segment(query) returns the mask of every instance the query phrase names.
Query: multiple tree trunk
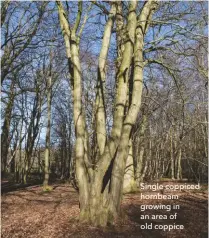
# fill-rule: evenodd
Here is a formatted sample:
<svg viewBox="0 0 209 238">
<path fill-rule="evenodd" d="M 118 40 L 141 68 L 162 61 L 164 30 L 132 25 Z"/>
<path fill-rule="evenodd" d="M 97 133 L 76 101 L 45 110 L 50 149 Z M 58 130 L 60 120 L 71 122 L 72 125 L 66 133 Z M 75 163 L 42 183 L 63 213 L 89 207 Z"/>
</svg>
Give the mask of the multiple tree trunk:
<svg viewBox="0 0 209 238">
<path fill-rule="evenodd" d="M 149 1 L 145 2 L 141 13 L 137 16 L 136 10 L 137 6 L 137 1 L 131 1 L 129 4 L 129 10 L 126 27 L 124 27 L 125 37 L 120 45 L 120 36 L 118 36 L 119 54 L 119 58 L 118 72 L 116 78 L 116 89 L 115 108 L 113 118 L 113 125 L 111 135 L 107 139 L 106 129 L 104 89 L 105 79 L 105 64 L 107 56 L 113 24 L 116 14 L 121 14 L 121 2 L 111 2 L 111 8 L 104 32 L 102 46 L 99 59 L 97 91 L 96 96 L 96 124 L 97 142 L 99 154 L 95 164 L 90 167 L 89 154 L 86 145 L 88 140 L 85 121 L 84 109 L 82 105 L 82 83 L 81 66 L 79 58 L 79 48 L 77 34 L 76 34 L 81 20 L 82 2 L 78 2 L 78 14 L 73 28 L 68 22 L 65 11 L 61 2 L 57 1 L 60 23 L 65 42 L 67 55 L 69 63 L 69 71 L 71 75 L 73 98 L 73 109 L 76 138 L 75 152 L 76 168 L 76 174 L 78 182 L 79 191 L 80 213 L 80 220 L 89 222 L 95 225 L 100 225 L 104 226 L 113 222 L 120 212 L 120 207 L 122 198 L 124 174 L 127 157 L 131 148 L 129 140 L 132 136 L 132 129 L 135 123 L 140 108 L 142 92 L 144 60 L 143 58 L 144 38 L 148 29 L 152 15 L 158 5 L 156 1 Z M 118 21 L 118 28 L 120 26 Z"/>
</svg>

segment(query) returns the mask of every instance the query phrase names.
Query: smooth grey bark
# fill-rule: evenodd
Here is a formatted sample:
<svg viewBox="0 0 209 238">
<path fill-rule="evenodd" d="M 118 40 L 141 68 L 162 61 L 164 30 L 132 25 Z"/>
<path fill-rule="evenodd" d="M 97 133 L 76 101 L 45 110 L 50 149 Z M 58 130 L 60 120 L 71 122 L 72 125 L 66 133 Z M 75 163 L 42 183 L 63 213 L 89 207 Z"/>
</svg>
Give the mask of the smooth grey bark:
<svg viewBox="0 0 209 238">
<path fill-rule="evenodd" d="M 136 147 L 137 145 L 136 154 L 136 171 L 135 175 L 137 183 L 138 188 L 139 186 L 141 181 L 142 183 L 143 179 L 143 162 L 145 149 L 144 140 L 145 132 L 147 125 L 147 116 L 145 115 L 143 115 L 142 121 L 140 127 L 139 138 L 137 138 L 137 142 Z M 146 161 L 145 162 L 146 164 Z"/>
<path fill-rule="evenodd" d="M 116 13 L 116 8 L 115 4 L 112 4 L 108 20 L 107 21 L 104 31 L 102 45 L 99 57 L 98 74 L 97 90 L 96 97 L 96 132 L 97 144 L 99 148 L 100 156 L 104 151 L 104 150 L 106 142 L 106 127 L 105 96 L 105 90 L 104 86 L 105 82 L 105 69 L 108 52 L 111 36 L 114 20 Z"/>
<path fill-rule="evenodd" d="M 79 48 L 77 44 L 77 37 L 76 33 L 80 22 L 82 10 L 82 2 L 78 1 L 78 11 L 76 20 L 74 26 L 71 28 L 66 17 L 67 15 L 60 1 L 56 1 L 58 8 L 61 29 L 65 43 L 71 77 L 73 97 L 73 106 L 74 120 L 76 135 L 76 147 L 75 151 L 76 167 L 76 176 L 78 181 L 80 209 L 80 222 L 86 221 L 94 225 L 99 225 L 104 226 L 108 223 L 113 223 L 115 217 L 119 216 L 122 196 L 125 165 L 129 150 L 129 138 L 131 138 L 132 128 L 135 123 L 140 108 L 143 83 L 143 70 L 144 64 L 143 55 L 144 37 L 147 31 L 151 17 L 157 5 L 156 1 L 149 1 L 145 2 L 138 19 L 136 13 L 137 3 L 139 3 L 135 0 L 129 3 L 128 21 L 126 27 L 127 34 L 124 43 L 124 49 L 119 69 L 116 80 L 116 90 L 115 109 L 113 117 L 113 124 L 111 136 L 104 146 L 99 147 L 103 153 L 101 153 L 93 169 L 89 168 L 88 159 L 88 154 L 85 150 L 85 144 L 87 143 L 88 135 L 86 131 L 84 114 L 81 101 L 82 89 L 81 67 L 79 59 Z M 104 180 L 110 168 L 113 170 L 105 185 Z M 132 65 L 134 69 L 131 79 L 129 77 L 129 72 Z M 129 99 L 129 105 L 126 116 L 124 117 L 125 108 Z M 134 84 L 130 93 L 129 80 Z M 128 98 L 129 94 L 132 94 L 131 98 Z M 111 4 L 116 4 L 116 1 Z"/>
<path fill-rule="evenodd" d="M 125 170 L 124 175 L 123 189 L 123 193 L 128 193 L 133 192 L 137 190 L 137 186 L 135 178 L 134 168 L 133 147 L 133 143 L 134 142 L 130 141 L 130 147 L 128 155 L 126 162 Z"/>
</svg>

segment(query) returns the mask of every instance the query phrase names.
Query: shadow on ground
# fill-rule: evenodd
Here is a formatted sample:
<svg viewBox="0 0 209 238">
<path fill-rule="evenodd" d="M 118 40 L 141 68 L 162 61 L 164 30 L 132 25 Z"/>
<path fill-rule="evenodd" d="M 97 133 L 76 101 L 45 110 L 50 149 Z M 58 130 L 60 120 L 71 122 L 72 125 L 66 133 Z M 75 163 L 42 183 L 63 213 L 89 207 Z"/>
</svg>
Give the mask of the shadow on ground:
<svg viewBox="0 0 209 238">
<path fill-rule="evenodd" d="M 122 206 L 124 211 L 124 215 L 122 219 L 118 221 L 114 227 L 109 227 L 102 229 L 79 224 L 78 221 L 79 209 L 77 192 L 70 185 L 61 184 L 59 185 L 54 185 L 52 192 L 43 192 L 41 187 L 37 185 L 32 186 L 11 192 L 7 192 L 2 195 L 2 238 L 24 237 L 31 238 L 60 238 L 75 237 L 79 238 L 86 237 L 99 238 L 105 237 L 109 238 L 113 237 L 122 238 L 153 238 L 204 238 L 208 237 L 207 232 L 207 196 L 205 194 L 192 194 L 182 193 L 179 198 L 175 203 L 180 205 L 180 209 L 176 220 L 157 220 L 153 219 L 145 220 L 141 219 L 142 212 L 140 206 L 143 204 L 156 204 L 160 203 L 173 205 L 174 201 L 168 200 L 164 201 L 156 200 L 140 200 L 140 193 L 125 195 Z M 156 230 L 145 230 L 141 229 L 141 225 L 145 225 L 145 223 L 159 224 L 166 225 L 175 223 L 184 225 L 185 229 L 168 231 Z M 164 210 L 147 210 L 146 214 L 150 215 L 155 214 L 167 215 L 175 212 L 173 209 L 170 213 Z"/>
</svg>

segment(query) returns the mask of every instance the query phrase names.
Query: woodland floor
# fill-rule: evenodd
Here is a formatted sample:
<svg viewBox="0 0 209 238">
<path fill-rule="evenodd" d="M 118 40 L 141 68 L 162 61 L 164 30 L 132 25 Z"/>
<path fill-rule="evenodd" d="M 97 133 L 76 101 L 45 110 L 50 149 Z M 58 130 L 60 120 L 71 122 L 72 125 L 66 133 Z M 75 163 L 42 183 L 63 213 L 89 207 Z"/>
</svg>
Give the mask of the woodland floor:
<svg viewBox="0 0 209 238">
<path fill-rule="evenodd" d="M 56 238 L 79 237 L 108 238 L 115 237 L 120 238 L 124 237 L 151 238 L 186 238 L 204 238 L 208 237 L 207 228 L 208 221 L 207 220 L 208 215 L 207 204 L 208 195 L 207 190 L 204 189 L 197 192 L 179 192 L 179 199 L 177 200 L 153 200 L 140 200 L 140 193 L 128 194 L 124 196 L 123 203 L 124 216 L 114 227 L 110 227 L 103 229 L 79 224 L 77 220 L 79 213 L 78 197 L 77 193 L 70 185 L 64 184 L 54 184 L 52 192 L 43 192 L 41 187 L 37 185 L 24 188 L 13 191 L 9 191 L 4 183 L 2 186 L 2 205 L 1 209 L 2 217 L 2 238 Z M 175 223 L 184 225 L 184 230 L 173 230 L 169 232 L 164 232 L 161 230 L 141 230 L 140 225 L 150 222 L 154 224 L 173 224 L 172 220 L 141 220 L 139 216 L 143 213 L 140 210 L 140 204 L 155 204 L 159 203 L 166 204 L 174 204 L 174 201 L 181 206 Z M 153 210 L 145 212 L 147 214 L 169 214 L 164 210 Z M 148 192 L 142 194 L 148 194 Z"/>
</svg>

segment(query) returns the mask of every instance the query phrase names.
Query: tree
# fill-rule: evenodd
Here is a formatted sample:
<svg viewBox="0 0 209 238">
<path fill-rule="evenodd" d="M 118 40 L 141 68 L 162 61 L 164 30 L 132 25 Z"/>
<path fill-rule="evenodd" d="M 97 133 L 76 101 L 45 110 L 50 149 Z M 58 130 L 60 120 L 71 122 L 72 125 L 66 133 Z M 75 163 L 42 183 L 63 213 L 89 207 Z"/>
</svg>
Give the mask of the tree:
<svg viewBox="0 0 209 238">
<path fill-rule="evenodd" d="M 10 126 L 12 118 L 12 112 L 15 100 L 15 97 L 21 93 L 21 91 L 16 92 L 15 88 L 17 87 L 21 70 L 29 64 L 31 63 L 31 58 L 24 54 L 27 49 L 29 52 L 29 47 L 33 46 L 32 41 L 38 30 L 45 11 L 46 3 L 36 4 L 35 5 L 26 3 L 22 4 L 19 8 L 20 12 L 19 19 L 18 23 L 14 20 L 18 11 L 17 8 L 16 3 L 8 1 L 4 1 L 2 4 L 2 13 L 1 17 L 2 35 L 2 43 L 1 48 L 3 53 L 2 58 L 1 64 L 2 68 L 1 75 L 1 79 L 2 87 L 6 85 L 10 85 L 10 91 L 2 91 L 10 96 L 6 104 L 4 121 L 2 129 L 2 147 L 1 151 L 2 159 L 2 171 L 6 172 L 7 168 L 7 162 L 8 152 L 10 141 Z M 34 90 L 31 88 L 27 89 L 22 89 L 22 91 L 29 91 Z"/>
<path fill-rule="evenodd" d="M 49 169 L 50 151 L 50 141 L 51 123 L 51 110 L 52 92 L 52 55 L 52 51 L 50 54 L 49 72 L 48 72 L 46 85 L 47 89 L 47 125 L 46 138 L 45 155 L 45 166 L 44 181 L 43 185 L 45 189 L 48 185 L 49 179 Z"/>
<path fill-rule="evenodd" d="M 122 197 L 123 185 L 124 171 L 129 149 L 129 139 L 132 135 L 132 129 L 135 123 L 140 108 L 143 82 L 143 75 L 144 61 L 143 56 L 144 38 L 148 29 L 151 18 L 158 5 L 156 1 L 149 1 L 145 2 L 139 15 L 137 17 L 137 1 L 130 1 L 127 22 L 125 29 L 126 35 L 124 41 L 124 48 L 121 61 L 116 79 L 116 89 L 115 108 L 113 118 L 113 123 L 111 135 L 106 139 L 105 118 L 105 112 L 103 87 L 105 75 L 104 67 L 109 46 L 109 41 L 116 12 L 117 2 L 112 2 L 108 20 L 105 28 L 99 62 L 97 92 L 96 107 L 97 108 L 96 114 L 97 142 L 100 153 L 95 164 L 91 165 L 89 158 L 87 147 L 88 133 L 87 133 L 84 110 L 82 104 L 82 85 L 81 66 L 79 58 L 79 38 L 77 33 L 81 20 L 83 2 L 78 1 L 78 12 L 74 26 L 68 22 L 67 15 L 61 2 L 57 1 L 60 24 L 65 42 L 67 55 L 69 64 L 69 70 L 71 77 L 73 97 L 73 107 L 76 143 L 75 153 L 76 165 L 76 174 L 78 182 L 79 191 L 80 213 L 80 220 L 89 222 L 95 225 L 105 225 L 113 222 L 114 218 L 120 213 L 120 206 Z M 106 179 L 108 170 L 111 170 L 110 177 Z M 128 86 L 132 84 L 132 88 Z M 134 58 L 131 57 L 134 53 Z"/>
</svg>

